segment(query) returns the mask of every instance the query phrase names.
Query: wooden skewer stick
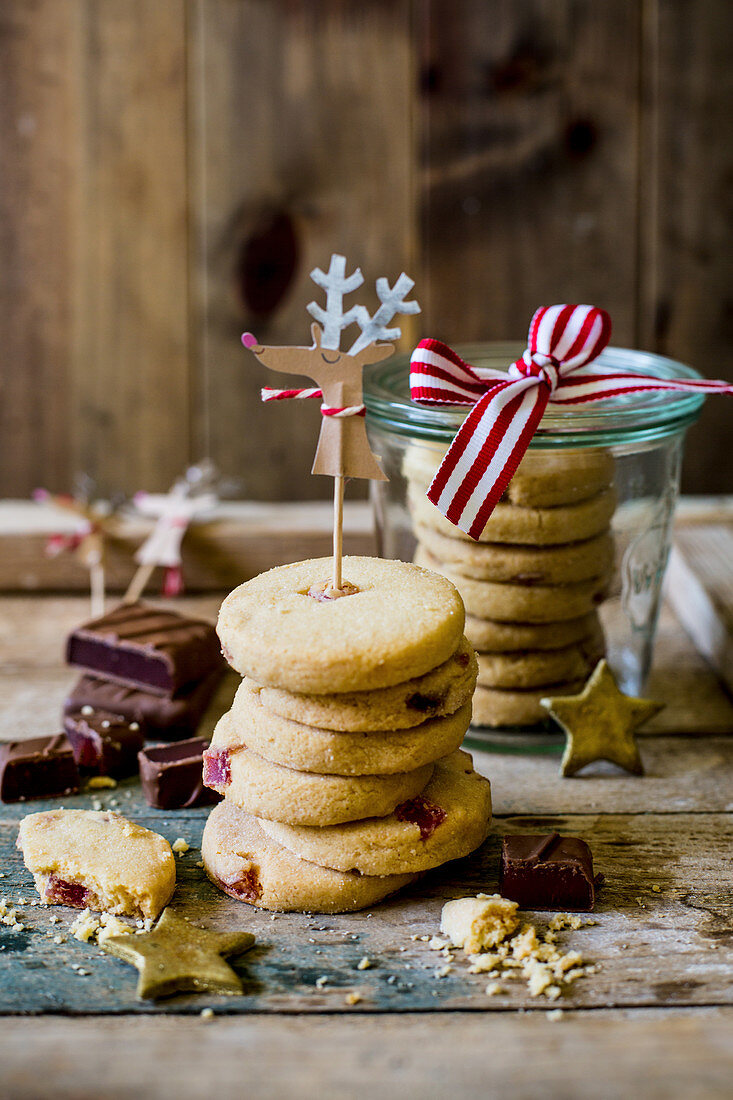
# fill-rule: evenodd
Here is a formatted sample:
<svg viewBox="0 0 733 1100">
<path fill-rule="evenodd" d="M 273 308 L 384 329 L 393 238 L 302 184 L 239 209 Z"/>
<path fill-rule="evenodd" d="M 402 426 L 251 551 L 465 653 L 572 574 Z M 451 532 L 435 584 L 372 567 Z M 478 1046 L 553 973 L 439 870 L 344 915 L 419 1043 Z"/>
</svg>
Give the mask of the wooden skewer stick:
<svg viewBox="0 0 733 1100">
<path fill-rule="evenodd" d="M 136 602 L 142 594 L 153 572 L 156 567 L 155 563 L 139 564 L 139 566 L 134 575 L 127 590 L 124 594 L 122 602 L 128 604 Z"/>
<path fill-rule="evenodd" d="M 343 533 L 343 506 L 345 477 L 336 475 L 334 479 L 334 511 L 333 534 L 333 567 L 332 586 L 335 591 L 340 591 L 342 584 L 342 555 Z"/>
<path fill-rule="evenodd" d="M 104 615 L 105 599 L 105 571 L 103 561 L 94 562 L 90 567 L 91 599 L 91 617 L 95 619 Z"/>
</svg>

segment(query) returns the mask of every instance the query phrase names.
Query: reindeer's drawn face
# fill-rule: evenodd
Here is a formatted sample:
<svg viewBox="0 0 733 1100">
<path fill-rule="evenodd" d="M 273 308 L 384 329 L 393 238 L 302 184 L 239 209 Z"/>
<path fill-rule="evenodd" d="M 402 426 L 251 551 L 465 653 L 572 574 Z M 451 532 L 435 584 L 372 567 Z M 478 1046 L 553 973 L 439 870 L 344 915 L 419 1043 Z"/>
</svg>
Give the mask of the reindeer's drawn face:
<svg viewBox="0 0 733 1100">
<path fill-rule="evenodd" d="M 284 373 L 303 374 L 318 380 L 325 374 L 332 378 L 348 380 L 361 376 L 361 370 L 364 365 L 382 361 L 394 354 L 394 346 L 390 344 L 371 344 L 354 355 L 335 349 L 321 347 L 322 329 L 315 321 L 311 327 L 313 347 L 268 346 L 259 344 L 251 333 L 244 333 L 242 343 L 269 368 Z"/>
</svg>

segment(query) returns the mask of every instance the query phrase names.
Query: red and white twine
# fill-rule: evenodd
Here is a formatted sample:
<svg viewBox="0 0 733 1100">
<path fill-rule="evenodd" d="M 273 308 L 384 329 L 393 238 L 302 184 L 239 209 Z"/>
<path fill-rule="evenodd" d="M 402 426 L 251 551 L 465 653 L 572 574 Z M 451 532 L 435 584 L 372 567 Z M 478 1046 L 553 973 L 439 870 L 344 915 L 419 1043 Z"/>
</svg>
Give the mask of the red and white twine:
<svg viewBox="0 0 733 1100">
<path fill-rule="evenodd" d="M 583 404 L 631 392 L 672 390 L 682 392 L 733 393 L 733 385 L 721 380 L 664 379 L 626 372 L 612 372 L 589 366 L 607 345 L 611 334 L 611 319 L 605 311 L 588 305 L 559 305 L 538 308 L 531 321 L 526 352 L 506 372 L 472 367 L 440 340 L 423 339 L 411 356 L 410 386 L 412 399 L 426 405 L 473 405 L 447 452 L 426 494 L 449 521 L 474 539 L 478 539 L 524 455 L 548 404 L 566 405 Z"/>
<path fill-rule="evenodd" d="M 275 389 L 264 386 L 261 390 L 261 398 L 263 402 L 290 399 L 305 399 L 322 398 L 323 394 L 321 388 L 285 389 Z M 320 410 L 322 416 L 339 419 L 355 416 L 365 417 L 366 409 L 364 404 L 340 407 L 322 403 Z"/>
</svg>

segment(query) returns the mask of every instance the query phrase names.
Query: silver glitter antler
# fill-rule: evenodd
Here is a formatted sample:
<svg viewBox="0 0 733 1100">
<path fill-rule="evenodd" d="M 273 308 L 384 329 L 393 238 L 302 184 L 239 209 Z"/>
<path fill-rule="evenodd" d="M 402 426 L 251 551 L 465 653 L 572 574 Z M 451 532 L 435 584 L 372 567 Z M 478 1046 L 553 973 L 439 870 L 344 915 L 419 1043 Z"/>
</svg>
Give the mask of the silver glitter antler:
<svg viewBox="0 0 733 1100">
<path fill-rule="evenodd" d="M 381 304 L 371 317 L 365 307 L 356 307 L 358 311 L 357 321 L 361 329 L 361 334 L 349 350 L 348 354 L 354 355 L 376 341 L 391 341 L 399 338 L 401 334 L 401 327 L 386 328 L 396 314 L 415 314 L 420 312 L 420 305 L 416 300 L 408 301 L 404 300 L 414 286 L 414 281 L 403 272 L 391 288 L 386 277 L 377 278 L 376 288 Z"/>
<path fill-rule="evenodd" d="M 311 272 L 311 277 L 315 283 L 326 291 L 327 299 L 325 309 L 313 301 L 306 306 L 308 312 L 321 324 L 323 331 L 321 347 L 331 349 L 339 349 L 341 331 L 352 323 L 357 321 L 361 324 L 365 314 L 368 319 L 368 313 L 363 306 L 354 306 L 344 312 L 343 303 L 343 296 L 355 290 L 363 284 L 363 277 L 358 267 L 350 276 L 346 276 L 346 260 L 344 256 L 332 253 L 329 270 L 326 274 L 318 267 Z"/>
</svg>

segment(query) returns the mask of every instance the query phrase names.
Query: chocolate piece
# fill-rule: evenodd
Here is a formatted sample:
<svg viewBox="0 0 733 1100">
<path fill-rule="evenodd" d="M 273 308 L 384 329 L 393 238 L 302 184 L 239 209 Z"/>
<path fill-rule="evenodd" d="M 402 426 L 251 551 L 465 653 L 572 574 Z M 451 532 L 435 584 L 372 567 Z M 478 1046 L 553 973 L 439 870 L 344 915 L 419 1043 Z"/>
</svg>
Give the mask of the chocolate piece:
<svg viewBox="0 0 733 1100">
<path fill-rule="evenodd" d="M 119 779 L 135 774 L 138 768 L 137 755 L 144 745 L 143 734 L 139 723 L 105 710 L 97 710 L 87 705 L 77 712 L 68 713 L 64 718 L 64 727 L 72 748 L 77 765 L 80 770 Z"/>
<path fill-rule="evenodd" d="M 199 682 L 192 684 L 171 698 L 154 695 L 142 690 L 88 675 L 82 676 L 73 689 L 65 704 L 65 714 L 75 713 L 85 706 L 107 710 L 139 723 L 147 738 L 174 741 L 190 738 L 195 733 L 225 670 L 223 662 Z"/>
<path fill-rule="evenodd" d="M 499 885 L 502 896 L 518 903 L 521 908 L 537 909 L 591 911 L 594 905 L 594 887 L 602 881 L 602 876 L 594 877 L 591 851 L 586 842 L 577 837 L 561 837 L 556 833 L 539 835 L 512 835 L 503 837 Z"/>
<path fill-rule="evenodd" d="M 168 610 L 136 603 L 120 605 L 101 618 L 80 626 L 69 637 L 67 645 L 67 661 L 108 679 L 159 695 L 172 696 L 185 686 L 201 679 L 222 663 L 219 642 L 214 627 L 207 623 L 187 618 Z"/>
<path fill-rule="evenodd" d="M 204 786 L 202 775 L 204 751 L 209 742 L 202 738 L 194 738 L 174 744 L 143 749 L 138 755 L 140 775 L 144 796 L 150 806 L 162 809 L 174 809 L 214 803 L 219 801 L 219 794 Z"/>
<path fill-rule="evenodd" d="M 0 799 L 8 803 L 32 799 L 73 794 L 79 790 L 79 776 L 71 745 L 63 733 L 54 736 L 0 744 Z"/>
</svg>

